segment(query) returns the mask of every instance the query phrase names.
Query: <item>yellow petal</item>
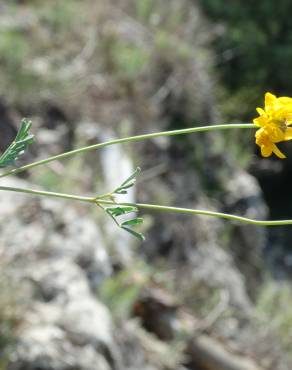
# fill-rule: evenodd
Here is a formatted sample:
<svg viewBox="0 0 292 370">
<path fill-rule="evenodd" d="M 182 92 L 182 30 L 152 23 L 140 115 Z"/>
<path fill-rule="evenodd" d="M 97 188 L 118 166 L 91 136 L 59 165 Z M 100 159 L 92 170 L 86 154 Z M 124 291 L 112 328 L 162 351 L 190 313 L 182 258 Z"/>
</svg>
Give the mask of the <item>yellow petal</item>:
<svg viewBox="0 0 292 370">
<path fill-rule="evenodd" d="M 273 150 L 272 150 L 274 154 L 277 154 L 275 155 L 282 159 L 286 158 L 286 156 L 280 151 L 278 147 L 274 144 L 273 146 Z"/>
<path fill-rule="evenodd" d="M 285 134 L 284 141 L 292 140 L 292 128 L 288 127 L 285 131 Z"/>
<path fill-rule="evenodd" d="M 260 116 L 258 117 L 254 119 L 253 118 L 253 123 L 258 126 L 262 127 L 268 124 L 268 118 L 264 116 Z"/>
<path fill-rule="evenodd" d="M 265 95 L 265 109 L 266 111 L 273 108 L 274 104 L 275 103 L 277 99 L 276 96 L 268 92 Z"/>
<path fill-rule="evenodd" d="M 273 150 L 273 145 L 262 145 L 261 148 L 261 153 L 263 157 L 268 157 L 272 154 Z"/>
<path fill-rule="evenodd" d="M 275 120 L 285 121 L 289 119 L 291 119 L 292 115 L 292 104 L 287 104 L 289 105 L 286 105 L 276 109 L 273 113 L 272 115 Z"/>
<path fill-rule="evenodd" d="M 273 125 L 266 127 L 266 129 L 265 129 L 269 136 L 269 140 L 274 143 L 280 142 L 285 140 L 285 133 L 276 125 Z"/>
<path fill-rule="evenodd" d="M 260 116 L 265 115 L 266 115 L 266 112 L 264 111 L 265 110 L 259 107 L 256 108 L 256 109 Z"/>
<path fill-rule="evenodd" d="M 279 97 L 278 100 L 279 103 L 284 105 L 288 104 L 292 104 L 292 98 L 288 97 Z"/>
</svg>

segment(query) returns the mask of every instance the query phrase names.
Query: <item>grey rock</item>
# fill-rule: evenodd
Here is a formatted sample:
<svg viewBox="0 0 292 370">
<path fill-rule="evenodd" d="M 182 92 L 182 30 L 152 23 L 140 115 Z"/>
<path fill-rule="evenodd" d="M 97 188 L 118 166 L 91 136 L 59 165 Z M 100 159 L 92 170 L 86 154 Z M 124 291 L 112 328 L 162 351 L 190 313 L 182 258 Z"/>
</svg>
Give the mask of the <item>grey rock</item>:
<svg viewBox="0 0 292 370">
<path fill-rule="evenodd" d="M 113 335 L 112 337 L 113 330 L 111 317 L 109 311 L 104 305 L 90 297 L 81 297 L 79 299 L 71 301 L 63 307 L 59 324 L 66 332 L 71 341 L 79 345 L 89 344 L 96 348 L 103 348 L 108 347 L 109 351 L 113 344 Z"/>
<path fill-rule="evenodd" d="M 103 279 L 111 274 L 111 264 L 99 226 L 89 217 L 84 215 L 81 207 L 76 207 L 67 202 L 44 198 L 37 199 L 29 195 L 8 192 L 1 195 L 0 200 L 1 213 L 0 218 L 0 248 L 3 247 L 3 253 L 12 260 L 18 257 L 27 260 L 36 258 L 36 254 L 43 257 L 60 259 L 65 258 L 81 266 L 92 283 L 96 288 L 103 280 Z M 29 183 L 16 179 L 2 179 L 2 184 L 7 186 L 24 187 L 29 187 Z"/>
<path fill-rule="evenodd" d="M 39 326 L 31 326 L 26 330 L 21 333 L 20 339 L 13 357 L 8 367 L 8 370 L 22 370 L 24 369 L 39 370 L 111 370 L 105 359 L 100 355 L 91 346 L 74 346 L 67 338 L 66 332 L 56 326 L 44 325 Z"/>
<path fill-rule="evenodd" d="M 202 281 L 210 287 L 225 291 L 227 294 L 229 304 L 246 314 L 250 314 L 252 306 L 245 287 L 245 281 L 243 276 L 240 272 L 234 265 L 233 261 L 229 254 L 217 245 L 215 244 L 201 244 L 194 252 L 193 258 L 194 274 L 194 278 Z"/>
<path fill-rule="evenodd" d="M 68 260 L 64 258 L 60 260 L 56 259 L 47 260 L 41 264 L 39 266 L 36 270 L 31 272 L 31 278 L 38 286 L 43 299 L 47 301 L 55 300 L 60 304 L 64 304 L 73 300 L 78 300 L 91 294 L 86 276 L 80 267 Z"/>
</svg>

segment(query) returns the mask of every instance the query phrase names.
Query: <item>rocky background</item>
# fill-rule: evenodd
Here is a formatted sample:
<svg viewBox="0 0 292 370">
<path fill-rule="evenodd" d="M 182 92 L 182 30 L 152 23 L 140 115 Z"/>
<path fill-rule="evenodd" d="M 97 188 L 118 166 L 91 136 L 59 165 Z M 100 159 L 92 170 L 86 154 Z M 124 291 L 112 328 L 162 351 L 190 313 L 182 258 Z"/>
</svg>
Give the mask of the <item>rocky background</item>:
<svg viewBox="0 0 292 370">
<path fill-rule="evenodd" d="M 3 192 L 0 197 L 0 265 L 0 370 L 287 370 L 292 368 L 291 348 L 292 294 L 290 287 L 291 257 L 291 230 L 287 227 L 268 229 L 203 217 L 143 212 L 146 241 L 141 243 L 119 229 L 97 208 L 79 203 Z M 80 146 L 128 135 L 209 124 L 252 120 L 255 106 L 261 104 L 265 90 L 274 88 L 276 93 L 289 95 L 289 88 L 279 79 L 272 85 L 261 75 L 254 88 L 247 71 L 261 72 L 250 50 L 266 50 L 269 38 L 283 34 L 281 27 L 257 29 L 252 34 L 267 43 L 241 43 L 247 26 L 260 24 L 247 5 L 236 3 L 227 8 L 221 1 L 155 0 L 101 0 L 27 1 L 0 2 L 0 147 L 3 151 L 14 137 L 22 117 L 32 118 L 36 141 L 19 163 L 25 163 Z M 252 132 L 231 131 L 160 139 L 128 145 L 114 146 L 34 169 L 17 177 L 1 179 L 3 185 L 40 188 L 78 194 L 102 194 L 114 188 L 139 165 L 143 168 L 136 189 L 125 200 L 225 211 L 253 218 L 291 218 L 290 185 L 290 161 L 258 158 Z M 247 49 L 250 66 L 242 56 Z M 266 8 L 257 10 L 269 19 Z M 239 77 L 246 73 L 245 84 Z M 235 23 L 240 12 L 241 22 Z"/>
</svg>

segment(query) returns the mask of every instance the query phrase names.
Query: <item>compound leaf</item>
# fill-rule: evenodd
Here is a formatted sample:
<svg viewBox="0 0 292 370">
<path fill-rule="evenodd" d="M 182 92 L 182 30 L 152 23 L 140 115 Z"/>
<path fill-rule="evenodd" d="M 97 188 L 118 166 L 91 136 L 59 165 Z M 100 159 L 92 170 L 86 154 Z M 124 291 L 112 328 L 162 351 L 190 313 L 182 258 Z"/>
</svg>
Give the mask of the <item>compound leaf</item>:
<svg viewBox="0 0 292 370">
<path fill-rule="evenodd" d="M 33 135 L 29 134 L 29 131 L 31 127 L 31 121 L 24 119 L 23 119 L 21 123 L 21 126 L 19 130 L 15 139 L 5 151 L 0 158 L 0 168 L 4 168 L 11 165 L 14 165 L 16 160 L 18 159 L 20 155 L 22 155 L 27 148 L 33 141 Z"/>
</svg>

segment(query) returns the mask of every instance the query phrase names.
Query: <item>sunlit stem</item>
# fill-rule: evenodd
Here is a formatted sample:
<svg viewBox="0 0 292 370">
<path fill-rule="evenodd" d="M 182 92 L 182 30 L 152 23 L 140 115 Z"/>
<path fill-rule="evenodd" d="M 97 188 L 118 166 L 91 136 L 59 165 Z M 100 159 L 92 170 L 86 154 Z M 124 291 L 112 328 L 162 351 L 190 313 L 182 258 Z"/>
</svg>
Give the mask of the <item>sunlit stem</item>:
<svg viewBox="0 0 292 370">
<path fill-rule="evenodd" d="M 17 174 L 40 165 L 43 165 L 56 160 L 60 160 L 66 158 L 79 154 L 90 151 L 102 148 L 108 146 L 116 144 L 135 142 L 161 137 L 180 135 L 189 134 L 199 132 L 203 132 L 220 130 L 235 129 L 243 129 L 258 128 L 253 124 L 246 124 L 233 124 L 211 125 L 184 129 L 160 132 L 140 135 L 117 139 L 112 140 L 80 148 L 63 153 L 41 160 L 25 165 L 16 169 L 11 170 L 4 173 L 0 175 L 0 178 L 13 174 Z"/>
<path fill-rule="evenodd" d="M 181 208 L 168 206 L 157 205 L 153 204 L 133 203 L 116 203 L 112 201 L 102 199 L 98 197 L 90 197 L 82 196 L 60 193 L 28 189 L 13 187 L 4 186 L 0 186 L 0 190 L 17 192 L 40 196 L 52 197 L 78 201 L 100 205 L 105 206 L 134 206 L 140 209 L 142 209 L 163 212 L 169 212 L 174 213 L 196 215 L 200 215 L 226 219 L 239 222 L 261 226 L 273 226 L 290 225 L 292 224 L 292 220 L 255 220 L 245 217 L 218 212 L 196 209 Z"/>
</svg>

